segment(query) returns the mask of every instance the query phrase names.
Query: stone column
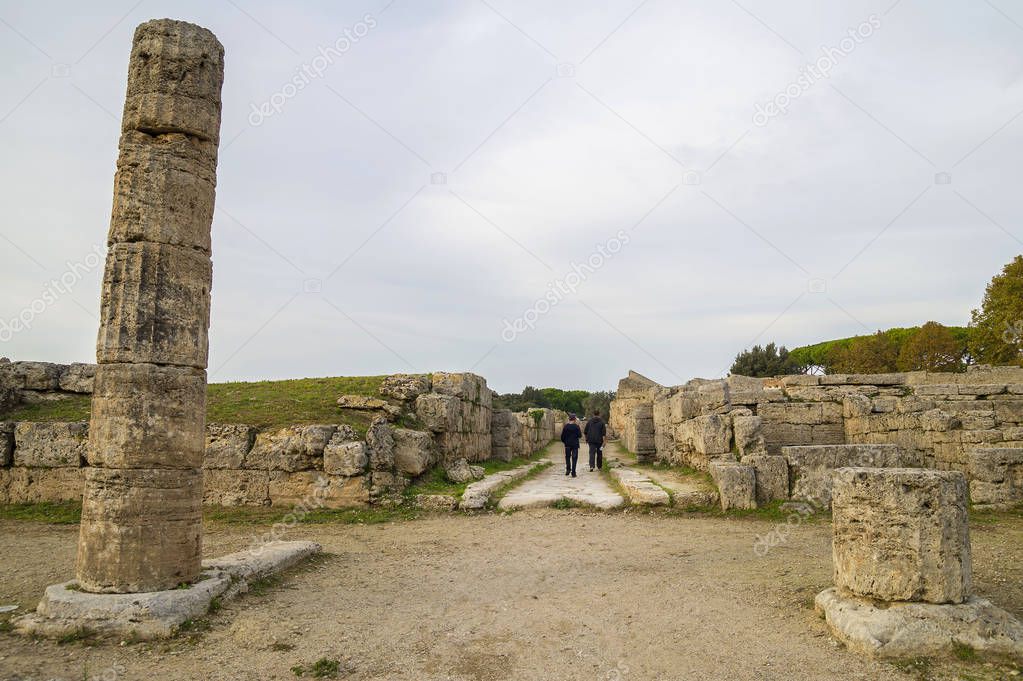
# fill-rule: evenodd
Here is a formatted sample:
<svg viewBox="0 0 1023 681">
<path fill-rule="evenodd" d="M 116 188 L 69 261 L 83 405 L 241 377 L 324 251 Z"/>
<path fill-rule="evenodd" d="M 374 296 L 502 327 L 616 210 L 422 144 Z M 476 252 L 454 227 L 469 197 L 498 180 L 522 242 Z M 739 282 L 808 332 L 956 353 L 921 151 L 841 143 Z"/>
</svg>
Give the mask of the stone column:
<svg viewBox="0 0 1023 681">
<path fill-rule="evenodd" d="M 193 24 L 165 19 L 146 22 L 136 29 L 130 60 L 102 297 L 87 472 L 77 559 L 77 583 L 83 591 L 121 593 L 164 590 L 195 580 L 200 572 L 202 532 L 201 512 L 208 332 L 212 277 L 210 228 L 213 214 L 223 75 L 223 47 L 211 32 Z"/>
</svg>

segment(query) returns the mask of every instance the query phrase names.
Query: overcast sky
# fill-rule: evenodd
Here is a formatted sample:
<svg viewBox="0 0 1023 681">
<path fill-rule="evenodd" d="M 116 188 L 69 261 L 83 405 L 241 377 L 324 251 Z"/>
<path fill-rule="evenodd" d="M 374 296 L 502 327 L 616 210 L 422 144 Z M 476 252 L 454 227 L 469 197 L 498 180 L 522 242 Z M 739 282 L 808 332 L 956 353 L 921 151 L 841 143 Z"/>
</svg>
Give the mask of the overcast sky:
<svg viewBox="0 0 1023 681">
<path fill-rule="evenodd" d="M 737 350 L 772 340 L 791 346 L 931 320 L 965 325 L 989 278 L 1022 249 L 1023 1 L 902 1 L 631 0 L 592 2 L 501 0 L 300 2 L 127 0 L 122 2 L 0 2 L 0 323 L 30 317 L 30 328 L 0 335 L 0 354 L 15 359 L 93 362 L 102 267 L 88 267 L 105 241 L 127 64 L 134 26 L 165 15 L 210 27 L 226 47 L 226 72 L 214 243 L 210 381 L 472 369 L 503 393 L 529 385 L 609 390 L 631 368 L 669 385 L 726 371 Z M 27 309 L 70 270 L 71 290 Z"/>
</svg>

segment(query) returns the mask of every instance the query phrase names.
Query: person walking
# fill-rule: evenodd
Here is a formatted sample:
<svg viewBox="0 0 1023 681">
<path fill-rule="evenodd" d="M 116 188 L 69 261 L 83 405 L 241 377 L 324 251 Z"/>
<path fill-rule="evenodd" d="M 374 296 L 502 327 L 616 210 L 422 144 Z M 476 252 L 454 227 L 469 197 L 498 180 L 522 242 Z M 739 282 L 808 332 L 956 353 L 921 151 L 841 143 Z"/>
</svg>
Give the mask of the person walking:
<svg viewBox="0 0 1023 681">
<path fill-rule="evenodd" d="M 576 467 L 578 459 L 580 438 L 582 438 L 582 431 L 577 422 L 577 418 L 575 414 L 569 414 L 569 420 L 563 427 L 561 434 L 561 440 L 565 448 L 566 476 L 570 475 L 576 478 Z"/>
<path fill-rule="evenodd" d="M 606 434 L 607 430 L 606 425 L 600 416 L 599 412 L 593 412 L 592 416 L 587 422 L 585 428 L 585 439 L 588 445 L 589 463 L 590 472 L 602 469 L 603 457 L 603 448 L 606 438 Z"/>
</svg>

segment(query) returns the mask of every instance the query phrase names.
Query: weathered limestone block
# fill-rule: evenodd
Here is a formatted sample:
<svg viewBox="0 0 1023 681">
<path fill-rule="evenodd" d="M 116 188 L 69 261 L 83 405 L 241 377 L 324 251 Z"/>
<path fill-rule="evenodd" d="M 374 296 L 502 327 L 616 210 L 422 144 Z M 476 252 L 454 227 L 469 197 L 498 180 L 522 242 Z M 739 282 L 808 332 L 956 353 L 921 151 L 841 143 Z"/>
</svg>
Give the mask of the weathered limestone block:
<svg viewBox="0 0 1023 681">
<path fill-rule="evenodd" d="M 970 481 L 970 497 L 973 504 L 997 507 L 1009 507 L 1023 503 L 1023 448 L 976 448 L 968 453 Z"/>
<path fill-rule="evenodd" d="M 380 393 L 386 396 L 406 402 L 414 400 L 420 395 L 427 393 L 431 390 L 431 379 L 429 375 L 407 374 L 396 374 L 385 377 L 380 388 Z"/>
<path fill-rule="evenodd" d="M 15 443 L 15 424 L 12 422 L 0 422 L 0 468 L 10 467 L 13 462 L 13 455 Z"/>
<path fill-rule="evenodd" d="M 363 507 L 370 502 L 370 494 L 368 484 L 368 476 L 357 476 L 351 477 L 327 475 L 314 471 L 287 472 L 283 471 L 271 471 L 269 475 L 269 486 L 268 495 L 272 506 L 293 507 L 300 507 L 304 509 L 327 508 L 350 508 Z"/>
<path fill-rule="evenodd" d="M 430 434 L 426 432 L 400 428 L 395 428 L 393 432 L 394 454 L 394 466 L 399 473 L 415 477 L 425 472 L 434 461 L 433 444 Z"/>
<path fill-rule="evenodd" d="M 887 468 L 919 466 L 919 455 L 910 451 L 904 451 L 895 444 L 852 444 L 848 445 L 791 446 L 782 448 L 782 453 L 789 466 L 791 495 L 793 499 L 807 500 L 826 507 L 831 503 L 832 475 L 835 469 L 846 467 L 864 467 Z"/>
<path fill-rule="evenodd" d="M 722 510 L 737 509 L 756 509 L 756 481 L 754 467 L 744 464 L 715 461 L 710 463 L 709 469 L 712 477 L 718 489 Z"/>
<path fill-rule="evenodd" d="M 92 592 L 116 593 L 163 590 L 196 580 L 200 571 L 202 523 L 201 513 L 202 473 L 195 470 L 117 470 L 94 468 L 86 472 L 86 489 L 83 503 L 77 569 L 78 582 L 82 589 Z"/>
<path fill-rule="evenodd" d="M 486 381 L 483 377 L 470 373 L 455 373 L 437 372 L 432 375 L 432 391 L 439 394 L 454 396 L 466 401 L 490 408 L 492 404 L 492 392 L 487 388 Z"/>
<path fill-rule="evenodd" d="M 731 440 L 732 430 L 730 421 L 726 416 L 711 414 L 694 418 L 679 425 L 676 436 L 676 440 L 690 444 L 697 453 L 705 455 L 725 454 L 731 452 Z"/>
<path fill-rule="evenodd" d="M 777 453 L 786 446 L 799 445 L 806 445 L 812 442 L 812 427 L 808 425 L 801 425 L 769 421 L 764 418 L 763 430 L 769 453 Z"/>
<path fill-rule="evenodd" d="M 323 466 L 324 472 L 334 475 L 352 476 L 361 475 L 367 471 L 369 463 L 369 451 L 365 442 L 357 440 L 355 432 L 349 426 L 340 426 L 325 447 L 323 457 Z"/>
<path fill-rule="evenodd" d="M 960 414 L 961 427 L 965 430 L 974 430 L 978 431 L 985 430 L 993 430 L 996 426 L 995 416 L 991 411 L 985 410 L 970 410 Z"/>
<path fill-rule="evenodd" d="M 415 404 L 416 415 L 428 430 L 434 432 L 458 432 L 462 430 L 461 423 L 461 402 L 458 397 L 433 393 L 419 395 L 416 399 Z"/>
<path fill-rule="evenodd" d="M 1003 383 L 996 383 L 992 384 L 959 384 L 959 394 L 964 395 L 974 395 L 986 397 L 1004 394 L 1007 392 L 1007 385 Z"/>
<path fill-rule="evenodd" d="M 394 428 L 387 423 L 385 419 L 377 418 L 368 429 L 366 439 L 370 469 L 377 471 L 388 471 L 394 468 L 395 462 L 395 449 Z"/>
<path fill-rule="evenodd" d="M 209 299 L 212 282 L 212 268 L 209 256 L 193 249 L 154 243 L 137 242 L 113 244 L 109 250 L 103 279 L 100 329 L 96 355 L 100 363 L 148 363 L 206 368 L 208 354 Z"/>
<path fill-rule="evenodd" d="M 384 400 L 377 398 L 358 395 L 343 395 L 337 401 L 337 405 L 342 409 L 348 409 L 360 411 L 381 411 L 392 417 L 398 416 L 401 412 L 400 408 L 391 404 Z"/>
<path fill-rule="evenodd" d="M 322 470 L 324 449 L 337 430 L 337 426 L 329 425 L 308 425 L 288 427 L 280 430 L 260 433 L 256 436 L 254 445 L 245 458 L 244 467 L 249 469 L 272 470 L 292 472 L 306 470 Z"/>
<path fill-rule="evenodd" d="M 932 603 L 962 603 L 969 597 L 971 588 L 971 558 L 967 512 L 967 486 L 965 476 L 958 472 L 902 468 L 841 468 L 834 475 L 833 524 L 834 528 L 833 551 L 836 586 L 858 596 L 890 601 L 922 601 Z"/>
<path fill-rule="evenodd" d="M 943 432 L 951 430 L 960 426 L 960 421 L 954 416 L 940 409 L 931 409 L 920 414 L 920 425 L 924 431 Z"/>
<path fill-rule="evenodd" d="M 757 506 L 762 506 L 772 501 L 789 499 L 789 476 L 788 465 L 784 456 L 777 455 L 755 454 L 742 457 L 741 463 L 753 467 L 755 475 L 755 490 Z"/>
<path fill-rule="evenodd" d="M 811 426 L 811 444 L 818 445 L 836 445 L 845 444 L 845 430 L 842 423 L 835 423 L 833 424 L 821 424 Z"/>
<path fill-rule="evenodd" d="M 723 379 L 710 380 L 694 379 L 687 383 L 687 387 L 695 390 L 695 398 L 703 415 L 717 413 L 727 408 L 730 404 L 729 385 L 727 381 Z"/>
<path fill-rule="evenodd" d="M 87 423 L 71 422 L 18 422 L 14 429 L 14 442 L 13 465 L 20 467 L 56 468 L 61 467 L 77 468 L 83 465 L 88 447 L 88 427 Z"/>
<path fill-rule="evenodd" d="M 369 496 L 372 503 L 388 506 L 400 505 L 403 501 L 403 491 L 409 486 L 409 479 L 404 476 L 388 471 L 370 471 Z"/>
<path fill-rule="evenodd" d="M 959 386 L 954 384 L 927 384 L 923 385 L 917 385 L 914 389 L 916 394 L 920 396 L 932 396 L 945 397 L 959 395 Z"/>
<path fill-rule="evenodd" d="M 270 504 L 269 489 L 270 472 L 263 470 L 242 470 L 208 469 L 203 472 L 203 504 L 223 506 L 262 506 Z"/>
<path fill-rule="evenodd" d="M 84 394 L 91 394 L 93 391 L 93 383 L 97 367 L 96 364 L 72 363 L 65 368 L 60 374 L 59 379 L 59 390 L 66 392 L 70 392 Z"/>
<path fill-rule="evenodd" d="M 755 405 L 763 400 L 764 386 L 764 379 L 733 375 L 727 378 L 729 403 L 732 405 Z"/>
<path fill-rule="evenodd" d="M 791 402 L 789 403 L 774 403 L 762 404 L 758 409 L 758 414 L 767 422 L 785 423 L 799 425 L 815 425 L 830 422 L 841 422 L 841 405 L 826 403 L 802 402 Z"/>
<path fill-rule="evenodd" d="M 223 47 L 211 32 L 199 26 L 180 21 L 154 20 L 139 25 L 135 32 L 129 68 L 126 98 L 122 121 L 122 132 L 136 130 L 152 134 L 183 133 L 215 144 L 219 143 L 221 111 L 221 89 L 223 81 Z"/>
<path fill-rule="evenodd" d="M 96 374 L 92 401 L 91 434 L 88 457 L 91 465 L 112 468 L 198 468 L 202 466 L 205 441 L 206 375 L 204 370 L 187 367 L 115 363 L 99 365 Z"/>
<path fill-rule="evenodd" d="M 203 469 L 242 469 L 247 455 L 253 447 L 258 430 L 254 426 L 227 424 L 210 424 L 206 426 L 205 449 L 203 460 Z"/>
<path fill-rule="evenodd" d="M 1023 400 L 1006 400 L 994 402 L 994 416 L 1001 424 L 1023 424 Z"/>
<path fill-rule="evenodd" d="M 929 411 L 936 408 L 936 402 L 933 400 L 920 398 L 915 396 L 907 396 L 898 400 L 896 404 L 896 411 L 899 413 L 920 413 Z"/>
<path fill-rule="evenodd" d="M 209 253 L 216 181 L 217 147 L 212 143 L 177 133 L 152 135 L 130 129 L 122 135 L 114 183 L 114 195 L 111 224 L 108 243 L 147 242 L 174 245 Z"/>
<path fill-rule="evenodd" d="M 20 391 L 15 390 L 11 388 L 0 386 L 0 415 L 14 408 L 20 403 L 21 397 Z"/>
<path fill-rule="evenodd" d="M 88 468 L 30 468 L 17 467 L 0 469 L 0 503 L 9 503 L 13 504 L 50 502 L 81 501 L 84 487 L 84 475 Z"/>
<path fill-rule="evenodd" d="M 483 478 L 483 469 L 475 466 L 470 466 L 465 459 L 460 459 L 450 463 L 446 468 L 445 473 L 448 480 L 457 484 L 466 483 Z"/>
<path fill-rule="evenodd" d="M 34 391 L 55 391 L 59 389 L 60 374 L 64 368 L 60 365 L 46 362 L 15 362 L 10 364 L 12 375 L 13 388 Z"/>
<path fill-rule="evenodd" d="M 814 375 L 794 374 L 782 376 L 778 379 L 781 386 L 785 387 L 792 386 L 816 386 L 820 384 L 820 376 Z"/>
</svg>

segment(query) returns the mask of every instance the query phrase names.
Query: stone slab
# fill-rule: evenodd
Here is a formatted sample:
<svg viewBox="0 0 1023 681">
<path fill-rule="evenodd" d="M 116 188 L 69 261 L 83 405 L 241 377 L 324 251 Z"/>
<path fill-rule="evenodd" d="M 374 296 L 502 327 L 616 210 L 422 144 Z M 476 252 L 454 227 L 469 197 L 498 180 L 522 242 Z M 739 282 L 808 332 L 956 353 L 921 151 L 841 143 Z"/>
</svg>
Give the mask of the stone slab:
<svg viewBox="0 0 1023 681">
<path fill-rule="evenodd" d="M 853 650 L 872 657 L 892 659 L 939 656 L 952 654 L 957 646 L 968 646 L 977 652 L 1023 658 L 1023 625 L 1010 614 L 982 598 L 972 597 L 962 604 L 946 605 L 923 603 L 892 603 L 879 607 L 871 602 L 844 595 L 835 587 L 822 591 L 815 599 L 815 609 L 826 621 L 833 635 Z"/>
<path fill-rule="evenodd" d="M 668 493 L 656 484 L 647 476 L 637 471 L 624 467 L 610 468 L 610 475 L 618 482 L 631 504 L 641 506 L 651 506 L 670 505 L 670 497 Z"/>
<path fill-rule="evenodd" d="M 500 472 L 486 476 L 482 479 L 468 485 L 463 493 L 458 507 L 464 510 L 478 510 L 484 508 L 489 501 L 493 493 L 504 487 L 515 483 L 536 471 L 548 466 L 552 463 L 549 459 L 543 459 L 509 470 Z"/>
<path fill-rule="evenodd" d="M 74 581 L 48 586 L 36 612 L 14 620 L 15 629 L 21 634 L 57 638 L 70 634 L 88 633 L 103 637 L 116 637 L 146 640 L 172 637 L 185 621 L 204 616 L 215 598 L 222 600 L 246 591 L 251 582 L 285 570 L 321 551 L 320 544 L 303 541 L 275 541 L 204 563 L 201 578 L 189 587 L 142 593 L 118 594 L 95 594 L 78 590 Z"/>
</svg>

